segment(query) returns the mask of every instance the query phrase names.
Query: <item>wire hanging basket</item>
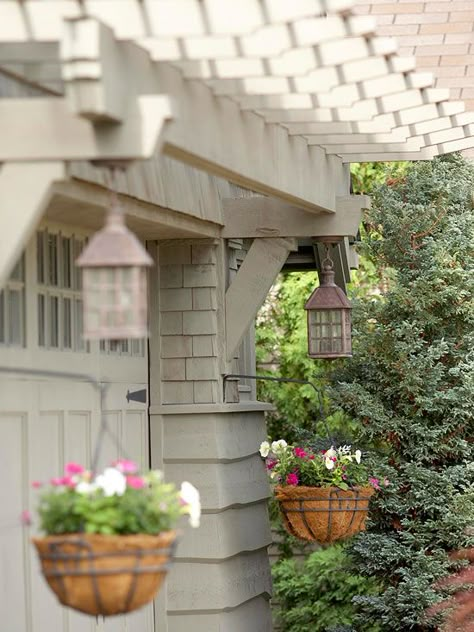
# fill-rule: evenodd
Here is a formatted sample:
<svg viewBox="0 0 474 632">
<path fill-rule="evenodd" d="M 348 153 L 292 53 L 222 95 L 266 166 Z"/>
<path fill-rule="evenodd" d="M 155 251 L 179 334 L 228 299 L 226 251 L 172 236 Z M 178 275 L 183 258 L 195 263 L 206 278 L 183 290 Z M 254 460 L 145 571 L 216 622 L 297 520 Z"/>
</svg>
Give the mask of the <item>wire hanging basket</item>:
<svg viewBox="0 0 474 632">
<path fill-rule="evenodd" d="M 176 532 L 170 531 L 154 535 L 141 534 L 135 535 L 117 535 L 77 534 L 32 538 L 38 552 L 44 577 L 61 604 L 86 614 L 106 616 L 128 613 L 143 606 L 154 598 L 164 580 L 170 564 L 176 540 Z"/>
<path fill-rule="evenodd" d="M 315 541 L 322 544 L 330 543 L 348 538 L 365 529 L 365 524 L 368 513 L 370 499 L 374 492 L 372 487 L 361 487 L 350 490 L 344 490 L 334 487 L 277 486 L 275 490 L 275 495 L 280 507 L 284 525 L 288 533 L 300 539 L 308 541 Z"/>
</svg>

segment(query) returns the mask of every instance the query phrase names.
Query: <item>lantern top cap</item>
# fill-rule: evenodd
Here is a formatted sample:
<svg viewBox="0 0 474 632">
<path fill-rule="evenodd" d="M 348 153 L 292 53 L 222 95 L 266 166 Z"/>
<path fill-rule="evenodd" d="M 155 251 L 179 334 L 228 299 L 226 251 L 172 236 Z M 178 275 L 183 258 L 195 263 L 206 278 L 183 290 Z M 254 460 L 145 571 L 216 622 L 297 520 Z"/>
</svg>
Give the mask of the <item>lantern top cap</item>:
<svg viewBox="0 0 474 632">
<path fill-rule="evenodd" d="M 123 212 L 115 205 L 108 214 L 105 226 L 92 237 L 77 261 L 77 265 L 84 268 L 95 267 L 150 267 L 153 263 L 152 259 L 136 236 L 126 227 Z"/>
<path fill-rule="evenodd" d="M 335 284 L 334 279 L 335 275 L 331 259 L 324 259 L 322 266 L 322 271 L 318 273 L 320 280 L 320 286 L 314 290 L 305 305 L 305 310 L 320 310 L 325 309 L 329 310 L 338 309 L 352 309 L 351 303 L 341 288 Z"/>
</svg>

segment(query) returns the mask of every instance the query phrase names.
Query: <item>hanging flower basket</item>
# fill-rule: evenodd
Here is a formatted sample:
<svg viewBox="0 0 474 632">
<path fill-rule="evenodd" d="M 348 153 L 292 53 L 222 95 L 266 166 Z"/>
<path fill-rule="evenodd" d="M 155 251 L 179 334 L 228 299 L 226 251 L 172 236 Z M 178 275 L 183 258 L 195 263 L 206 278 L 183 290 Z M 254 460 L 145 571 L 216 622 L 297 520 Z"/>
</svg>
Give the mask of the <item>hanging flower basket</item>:
<svg viewBox="0 0 474 632">
<path fill-rule="evenodd" d="M 145 534 L 129 535 L 72 534 L 32 539 L 40 557 L 43 574 L 48 584 L 62 604 L 86 614 L 107 616 L 128 613 L 143 606 L 154 598 L 168 571 L 177 532 L 169 531 L 154 536 Z"/>
<path fill-rule="evenodd" d="M 374 492 L 373 487 L 362 487 L 349 490 L 345 490 L 335 487 L 276 486 L 275 495 L 279 503 L 284 525 L 288 533 L 301 539 L 309 541 L 316 541 L 320 543 L 329 543 L 348 538 L 365 529 L 365 523 L 368 513 L 369 501 Z"/>
<path fill-rule="evenodd" d="M 77 463 L 67 463 L 63 477 L 54 478 L 41 490 L 38 509 L 41 529 L 46 536 L 33 538 L 39 557 L 44 577 L 61 604 L 92 616 L 108 616 L 127 613 L 142 607 L 153 599 L 162 584 L 171 562 L 176 536 L 175 526 L 182 515 L 188 514 L 191 527 L 199 527 L 201 509 L 198 491 L 189 482 L 183 482 L 180 489 L 163 481 L 161 472 L 154 470 L 140 474 L 137 465 L 131 461 L 122 459 L 115 462 L 102 473 L 95 476 Z M 43 488 L 43 483 L 33 482 L 34 488 Z"/>
<path fill-rule="evenodd" d="M 260 446 L 260 454 L 265 460 L 266 469 L 275 485 L 275 496 L 279 504 L 285 528 L 290 534 L 303 540 L 329 543 L 348 538 L 365 529 L 370 499 L 374 491 L 390 484 L 386 478 L 381 485 L 379 479 L 368 476 L 367 468 L 362 462 L 362 452 L 346 445 L 335 448 L 331 446 L 328 450 L 316 451 L 307 446 L 301 447 L 288 445 L 284 439 L 272 442 L 264 441 Z"/>
</svg>

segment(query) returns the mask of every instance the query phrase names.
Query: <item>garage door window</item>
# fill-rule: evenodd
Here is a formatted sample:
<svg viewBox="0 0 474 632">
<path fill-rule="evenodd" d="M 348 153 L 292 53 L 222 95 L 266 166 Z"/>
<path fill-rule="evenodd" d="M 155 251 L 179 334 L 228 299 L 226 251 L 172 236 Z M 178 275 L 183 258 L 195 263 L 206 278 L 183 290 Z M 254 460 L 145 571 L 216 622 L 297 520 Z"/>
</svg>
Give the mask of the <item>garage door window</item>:
<svg viewBox="0 0 474 632">
<path fill-rule="evenodd" d="M 23 255 L 15 267 L 11 275 L 4 288 L 0 293 L 0 344 L 11 346 L 25 346 L 25 284 L 24 257 Z"/>
</svg>

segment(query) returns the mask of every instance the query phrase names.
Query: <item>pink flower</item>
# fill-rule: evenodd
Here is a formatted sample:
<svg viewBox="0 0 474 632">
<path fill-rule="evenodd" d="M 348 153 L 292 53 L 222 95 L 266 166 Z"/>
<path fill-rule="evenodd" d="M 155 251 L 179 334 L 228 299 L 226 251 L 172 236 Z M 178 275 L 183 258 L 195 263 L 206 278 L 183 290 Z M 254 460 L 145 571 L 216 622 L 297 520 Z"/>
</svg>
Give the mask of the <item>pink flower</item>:
<svg viewBox="0 0 474 632">
<path fill-rule="evenodd" d="M 297 486 L 299 482 L 298 476 L 297 476 L 296 472 L 291 472 L 293 473 L 288 474 L 286 480 L 287 485 L 293 486 Z"/>
<path fill-rule="evenodd" d="M 42 487 L 42 482 L 38 481 L 32 481 L 31 485 L 34 489 L 38 489 Z"/>
<path fill-rule="evenodd" d="M 266 463 L 266 466 L 267 470 L 271 470 L 277 465 L 278 461 L 275 459 L 268 459 Z"/>
<path fill-rule="evenodd" d="M 294 454 L 299 458 L 304 458 L 308 455 L 307 454 L 303 448 L 297 447 L 295 448 L 294 449 Z"/>
<path fill-rule="evenodd" d="M 369 479 L 369 483 L 374 489 L 379 490 L 381 489 L 379 479 L 372 477 L 370 478 Z"/>
<path fill-rule="evenodd" d="M 309 460 L 314 460 L 315 456 L 312 454 L 308 456 Z"/>
<path fill-rule="evenodd" d="M 54 477 L 50 480 L 50 484 L 54 486 L 67 486 L 73 488 L 75 487 L 75 482 L 72 476 L 65 476 L 63 477 Z"/>
<path fill-rule="evenodd" d="M 70 475 L 78 474 L 82 474 L 84 471 L 84 467 L 77 463 L 73 462 L 70 462 L 65 465 L 65 474 Z"/>
<path fill-rule="evenodd" d="M 21 524 L 25 526 L 30 526 L 32 523 L 32 518 L 31 513 L 27 510 L 23 510 L 21 513 L 20 518 Z"/>
<path fill-rule="evenodd" d="M 128 487 L 130 487 L 134 489 L 141 489 L 146 486 L 145 485 L 145 481 L 142 477 L 130 475 L 128 475 L 127 477 L 126 475 L 126 480 Z"/>
<path fill-rule="evenodd" d="M 61 478 L 62 482 L 62 485 L 72 488 L 75 488 L 76 484 L 76 482 L 72 476 L 65 476 Z"/>
<path fill-rule="evenodd" d="M 130 460 L 124 459 L 119 459 L 111 463 L 115 468 L 124 474 L 134 474 L 139 470 L 138 465 L 134 462 Z"/>
<path fill-rule="evenodd" d="M 330 459 L 331 461 L 335 462 L 337 461 L 337 457 L 333 456 L 334 457 L 330 457 Z"/>
</svg>

